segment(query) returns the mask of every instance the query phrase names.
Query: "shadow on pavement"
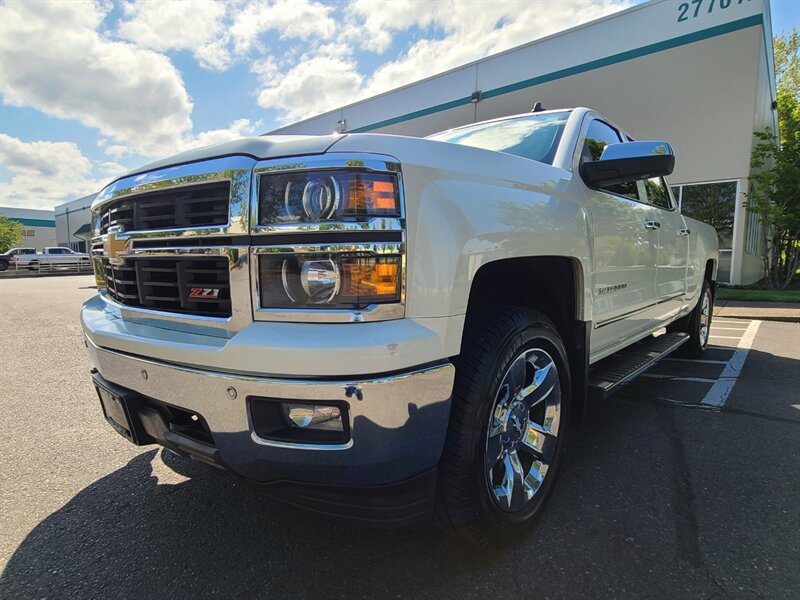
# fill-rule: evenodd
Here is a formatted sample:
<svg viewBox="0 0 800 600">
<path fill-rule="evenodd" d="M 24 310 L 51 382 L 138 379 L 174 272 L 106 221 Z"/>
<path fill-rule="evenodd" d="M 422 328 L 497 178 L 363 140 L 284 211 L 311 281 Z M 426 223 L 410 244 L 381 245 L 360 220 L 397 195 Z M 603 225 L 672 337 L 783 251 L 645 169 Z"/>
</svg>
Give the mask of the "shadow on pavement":
<svg viewBox="0 0 800 600">
<path fill-rule="evenodd" d="M 564 467 L 550 503 L 536 527 L 508 548 L 490 553 L 454 545 L 429 525 L 395 532 L 356 527 L 275 502 L 256 485 L 186 459 L 151 449 L 135 457 L 125 466 L 85 488 L 66 505 L 43 520 L 18 546 L 0 577 L 0 598 L 62 597 L 268 597 L 272 598 L 443 597 L 476 598 L 497 597 L 709 597 L 744 589 L 763 595 L 781 594 L 795 586 L 784 512 L 791 503 L 788 492 L 773 498 L 774 510 L 755 520 L 742 517 L 764 508 L 760 491 L 788 477 L 791 456 L 767 470 L 750 469 L 752 494 L 720 476 L 736 478 L 752 448 L 741 444 L 741 435 L 759 425 L 757 436 L 776 431 L 772 422 L 657 405 L 643 399 L 602 404 L 588 424 L 573 432 Z M 160 461 L 189 479 L 177 484 L 158 483 L 152 461 Z M 757 444 L 756 463 L 773 460 L 775 449 Z M 776 565 L 769 578 L 754 566 L 760 559 Z M 761 535 L 767 525 L 785 533 L 770 539 Z M 794 432 L 782 424 L 783 448 Z"/>
<path fill-rule="evenodd" d="M 348 595 L 355 588 L 363 592 L 374 584 L 398 590 L 398 576 L 412 566 L 440 564 L 444 557 L 454 571 L 469 569 L 472 562 L 465 552 L 428 527 L 397 531 L 383 531 L 353 527 L 270 500 L 256 485 L 177 456 L 154 450 L 138 455 L 124 467 L 90 485 L 59 510 L 45 519 L 30 533 L 10 559 L 0 580 L 0 595 L 5 598 L 55 596 L 87 597 L 168 596 L 193 597 L 219 595 L 251 596 L 268 590 L 272 597 Z M 158 484 L 150 463 L 162 459 L 169 467 L 191 478 L 178 484 Z M 440 574 L 429 570 L 432 579 Z"/>
</svg>

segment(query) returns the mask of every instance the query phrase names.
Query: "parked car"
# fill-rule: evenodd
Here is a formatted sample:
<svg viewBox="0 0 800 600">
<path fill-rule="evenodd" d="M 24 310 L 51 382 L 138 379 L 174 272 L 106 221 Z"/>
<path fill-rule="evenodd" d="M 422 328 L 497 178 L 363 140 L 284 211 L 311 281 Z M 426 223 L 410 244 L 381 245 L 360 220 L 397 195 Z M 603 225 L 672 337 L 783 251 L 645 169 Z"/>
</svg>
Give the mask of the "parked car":
<svg viewBox="0 0 800 600">
<path fill-rule="evenodd" d="M 479 544 L 501 543 L 521 533 L 540 513 L 557 477 L 570 424 L 586 416 L 590 398 L 604 398 L 675 349 L 699 357 L 708 344 L 718 260 L 717 235 L 712 227 L 681 215 L 665 179 L 676 160 L 667 141 L 634 141 L 606 118 L 586 107 L 520 115 L 460 127 L 425 139 L 375 134 L 258 137 L 191 151 L 151 164 L 118 179 L 101 192 L 93 205 L 95 271 L 100 293 L 84 304 L 81 318 L 103 414 L 114 429 L 134 444 L 157 444 L 264 484 L 265 491 L 290 502 L 364 523 L 403 525 L 431 516 L 461 538 Z"/>
<path fill-rule="evenodd" d="M 17 257 L 21 255 L 31 255 L 36 254 L 36 250 L 33 248 L 13 248 L 0 255 L 0 271 L 4 271 L 16 265 Z"/>
<path fill-rule="evenodd" d="M 16 264 L 17 268 L 25 267 L 31 270 L 37 270 L 43 267 L 53 268 L 70 267 L 89 268 L 91 265 L 89 254 L 76 252 L 67 247 L 45 247 L 41 253 L 29 254 L 24 254 L 17 257 Z"/>
</svg>

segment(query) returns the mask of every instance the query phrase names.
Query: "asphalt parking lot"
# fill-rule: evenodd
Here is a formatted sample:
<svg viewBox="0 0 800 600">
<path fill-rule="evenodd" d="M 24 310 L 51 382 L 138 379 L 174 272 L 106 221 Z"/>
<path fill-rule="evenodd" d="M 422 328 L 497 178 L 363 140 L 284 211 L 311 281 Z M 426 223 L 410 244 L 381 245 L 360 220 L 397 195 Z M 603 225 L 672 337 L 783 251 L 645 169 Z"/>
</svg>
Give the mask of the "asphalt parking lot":
<svg viewBox="0 0 800 600">
<path fill-rule="evenodd" d="M 667 360 L 595 410 L 591 421 L 573 430 L 562 474 L 545 516 L 528 536 L 502 551 L 484 552 L 456 546 L 427 525 L 400 531 L 363 530 L 283 505 L 266 497 L 258 487 L 224 473 L 149 447 L 135 448 L 106 425 L 90 382 L 88 361 L 78 323 L 80 303 L 94 293 L 91 276 L 0 280 L 0 474 L 2 533 L 0 537 L 0 598 L 94 597 L 411 597 L 514 598 L 607 597 L 800 598 L 800 324 L 724 319 L 714 321 L 710 349 L 702 361 Z"/>
</svg>

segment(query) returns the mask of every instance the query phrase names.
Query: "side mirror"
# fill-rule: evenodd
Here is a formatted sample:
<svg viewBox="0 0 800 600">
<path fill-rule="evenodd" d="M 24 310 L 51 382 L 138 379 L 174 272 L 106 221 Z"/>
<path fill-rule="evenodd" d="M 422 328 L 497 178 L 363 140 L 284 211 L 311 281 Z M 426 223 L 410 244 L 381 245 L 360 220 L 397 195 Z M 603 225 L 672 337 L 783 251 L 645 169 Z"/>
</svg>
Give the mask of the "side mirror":
<svg viewBox="0 0 800 600">
<path fill-rule="evenodd" d="M 675 159 L 673 150 L 670 144 L 664 141 L 637 141 L 625 143 L 610 144 L 605 148 L 600 160 L 583 163 L 581 173 L 587 184 L 591 187 L 602 187 L 619 183 L 649 179 L 655 177 L 670 175 L 673 171 Z"/>
</svg>

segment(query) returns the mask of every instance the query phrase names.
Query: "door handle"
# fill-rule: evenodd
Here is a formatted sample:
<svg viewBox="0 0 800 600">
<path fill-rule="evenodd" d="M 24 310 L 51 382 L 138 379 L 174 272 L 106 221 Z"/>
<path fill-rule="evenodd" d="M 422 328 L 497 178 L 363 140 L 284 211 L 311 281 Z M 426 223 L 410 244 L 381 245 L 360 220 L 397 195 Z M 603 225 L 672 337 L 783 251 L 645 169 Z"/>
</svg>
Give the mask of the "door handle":
<svg viewBox="0 0 800 600">
<path fill-rule="evenodd" d="M 678 230 L 678 234 L 681 236 L 689 236 L 691 232 L 690 229 L 686 228 L 685 228 Z"/>
<path fill-rule="evenodd" d="M 644 226 L 647 229 L 652 230 L 659 229 L 660 227 L 660 222 L 651 220 L 647 220 L 649 221 L 645 221 Z"/>
</svg>

